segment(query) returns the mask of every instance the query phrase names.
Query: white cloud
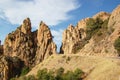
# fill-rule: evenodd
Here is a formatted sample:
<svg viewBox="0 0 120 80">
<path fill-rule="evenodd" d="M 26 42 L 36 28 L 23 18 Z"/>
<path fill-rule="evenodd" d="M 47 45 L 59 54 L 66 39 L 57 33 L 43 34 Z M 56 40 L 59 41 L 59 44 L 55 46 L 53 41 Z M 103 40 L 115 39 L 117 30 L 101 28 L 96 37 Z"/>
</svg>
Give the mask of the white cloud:
<svg viewBox="0 0 120 80">
<path fill-rule="evenodd" d="M 64 30 L 60 29 L 61 30 L 51 30 L 51 32 L 54 37 L 55 38 L 53 38 L 56 43 L 56 44 L 60 45 L 62 40 L 62 34 Z"/>
<path fill-rule="evenodd" d="M 53 39 L 57 46 L 57 51 L 61 50 L 60 49 L 60 48 L 62 41 L 62 34 L 64 30 L 60 29 L 58 30 L 51 30 L 51 32 L 54 37 Z"/>
<path fill-rule="evenodd" d="M 77 0 L 0 0 L 0 13 L 4 13 L 5 14 L 0 14 L 0 18 L 4 18 L 11 22 L 13 24 L 21 24 L 24 18 L 25 19 L 26 17 L 30 17 L 30 18 L 32 22 L 33 26 L 38 26 L 40 21 L 43 20 L 46 24 L 51 25 L 56 25 L 62 21 L 67 20 L 71 17 L 71 16 L 67 14 L 70 11 L 75 9 L 79 7 L 80 5 L 77 4 Z"/>
</svg>

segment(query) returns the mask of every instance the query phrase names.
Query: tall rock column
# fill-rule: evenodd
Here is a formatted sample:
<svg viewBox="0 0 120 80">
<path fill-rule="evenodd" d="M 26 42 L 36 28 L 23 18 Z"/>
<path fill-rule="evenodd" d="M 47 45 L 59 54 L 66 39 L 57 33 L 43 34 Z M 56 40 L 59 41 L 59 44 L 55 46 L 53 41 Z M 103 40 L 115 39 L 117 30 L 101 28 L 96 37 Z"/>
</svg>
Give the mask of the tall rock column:
<svg viewBox="0 0 120 80">
<path fill-rule="evenodd" d="M 76 53 L 76 51 L 79 50 L 77 49 L 81 47 L 78 45 L 83 45 L 81 44 L 82 42 L 82 38 L 83 40 L 85 36 L 84 33 L 84 29 L 80 28 L 82 29 L 78 29 L 72 25 L 68 25 L 70 26 L 63 32 L 63 36 L 61 50 L 60 49 L 61 52 L 59 53 L 69 54 Z"/>
<path fill-rule="evenodd" d="M 53 37 L 50 30 L 46 24 L 42 22 L 41 22 L 38 30 L 37 37 L 38 42 L 37 46 L 36 57 L 36 63 L 38 63 L 47 58 L 51 55 L 56 53 L 56 47 L 55 42 L 54 44 L 52 37 L 53 39 Z"/>
<path fill-rule="evenodd" d="M 18 57 L 25 62 L 26 65 L 29 66 L 33 63 L 33 59 L 35 55 L 35 45 L 34 47 L 35 43 L 32 41 L 34 41 L 32 36 L 31 27 L 31 23 L 29 18 L 26 18 L 23 22 L 23 24 L 14 31 L 13 32 L 8 34 L 4 42 L 4 55 L 10 56 L 14 57 L 12 56 L 16 56 Z"/>
</svg>

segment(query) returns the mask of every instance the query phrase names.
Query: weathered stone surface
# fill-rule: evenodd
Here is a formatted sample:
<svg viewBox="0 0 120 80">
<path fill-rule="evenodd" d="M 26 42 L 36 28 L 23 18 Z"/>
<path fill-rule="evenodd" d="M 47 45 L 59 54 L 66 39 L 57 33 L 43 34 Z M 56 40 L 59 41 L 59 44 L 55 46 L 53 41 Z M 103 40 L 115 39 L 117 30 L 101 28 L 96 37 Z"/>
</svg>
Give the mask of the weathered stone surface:
<svg viewBox="0 0 120 80">
<path fill-rule="evenodd" d="M 22 25 L 21 30 L 24 34 L 30 34 L 31 32 L 31 23 L 29 18 L 28 18 L 24 20 Z"/>
<path fill-rule="evenodd" d="M 118 38 L 120 36 L 119 32 L 120 34 L 120 18 L 119 20 L 120 14 L 120 6 L 119 6 L 111 13 L 113 14 L 110 14 L 105 12 L 101 12 L 97 14 L 91 18 L 87 18 L 83 19 L 80 21 L 78 23 L 76 27 L 70 26 L 63 32 L 62 44 L 61 49 L 61 53 L 68 54 L 72 54 L 77 53 L 81 55 L 85 55 L 98 56 L 118 56 L 118 54 L 116 50 L 115 50 L 113 45 L 116 38 Z M 87 25 L 87 21 L 91 19 L 97 19 L 97 18 L 101 19 L 104 23 L 107 19 L 108 21 L 108 25 L 106 22 L 106 26 L 103 26 L 106 28 L 102 28 L 88 40 L 86 40 L 87 35 L 86 30 L 87 26 L 85 25 Z"/>
<path fill-rule="evenodd" d="M 94 19 L 99 18 L 104 21 L 105 20 L 109 18 L 111 14 L 106 12 L 102 12 L 104 11 L 98 13 L 94 16 L 93 17 Z"/>
<path fill-rule="evenodd" d="M 17 56 L 22 60 L 24 61 L 27 66 L 33 66 L 37 63 L 35 62 L 39 63 L 41 61 L 54 53 L 56 53 L 56 46 L 53 42 L 52 40 L 52 36 L 50 30 L 47 25 L 42 22 L 39 29 L 33 32 L 31 32 L 31 23 L 29 18 L 28 18 L 24 20 L 22 25 L 16 29 L 16 30 L 9 34 L 7 36 L 4 43 L 4 55 L 10 56 L 14 57 L 12 56 Z"/>
<path fill-rule="evenodd" d="M 77 24 L 76 28 L 78 29 L 82 29 L 86 30 L 86 25 L 87 21 L 91 18 L 87 18 L 80 20 Z"/>
<path fill-rule="evenodd" d="M 4 50 L 3 49 L 3 45 L 0 45 L 0 55 L 3 55 Z"/>
<path fill-rule="evenodd" d="M 21 72 L 20 72 L 22 68 L 24 65 L 23 60 L 22 62 L 19 58 L 15 57 L 1 56 L 0 57 L 0 80 L 10 80 L 10 78 L 19 76 Z"/>
<path fill-rule="evenodd" d="M 49 57 L 51 55 L 56 53 L 56 46 L 52 39 L 53 37 L 50 30 L 46 24 L 42 22 L 41 22 L 38 30 L 37 37 L 38 42 L 37 46 L 36 59 L 36 63 L 38 63 Z"/>
<path fill-rule="evenodd" d="M 18 56 L 21 60 L 25 61 L 25 64 L 29 66 L 32 64 L 34 56 L 35 56 L 35 51 L 34 47 L 35 43 L 33 43 L 33 39 L 31 31 L 31 23 L 29 18 L 28 18 L 24 20 L 22 25 L 21 26 L 16 29 L 18 30 L 12 31 L 14 32 L 8 34 L 5 40 L 4 45 L 4 55 L 10 56 L 14 57 L 12 56 Z"/>
<path fill-rule="evenodd" d="M 62 45 L 61 49 L 61 53 L 69 54 L 74 53 L 76 53 L 76 49 L 80 47 L 77 46 L 80 45 L 80 44 L 85 37 L 86 35 L 84 29 L 80 28 L 80 29 L 74 27 L 73 25 L 69 25 L 69 26 L 63 33 Z"/>
</svg>

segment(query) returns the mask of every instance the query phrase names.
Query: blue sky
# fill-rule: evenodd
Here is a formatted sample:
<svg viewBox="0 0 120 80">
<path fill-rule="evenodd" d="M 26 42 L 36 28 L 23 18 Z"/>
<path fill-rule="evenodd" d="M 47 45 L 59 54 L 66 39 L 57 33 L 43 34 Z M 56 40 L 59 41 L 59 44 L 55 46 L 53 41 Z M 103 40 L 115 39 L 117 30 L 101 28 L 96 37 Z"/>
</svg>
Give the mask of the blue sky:
<svg viewBox="0 0 120 80">
<path fill-rule="evenodd" d="M 4 42 L 4 40 L 8 33 L 9 33 L 15 30 L 22 22 L 26 17 L 29 17 L 31 19 L 32 25 L 32 30 L 36 30 L 37 29 L 39 24 L 41 20 L 45 22 L 50 28 L 54 37 L 54 40 L 58 47 L 61 45 L 62 35 L 63 30 L 67 28 L 69 24 L 71 24 L 76 25 L 78 21 L 79 21 L 84 18 L 89 17 L 91 17 L 97 13 L 101 11 L 110 12 L 120 4 L 120 0 L 0 0 L 0 41 L 1 39 L 3 44 Z"/>
</svg>

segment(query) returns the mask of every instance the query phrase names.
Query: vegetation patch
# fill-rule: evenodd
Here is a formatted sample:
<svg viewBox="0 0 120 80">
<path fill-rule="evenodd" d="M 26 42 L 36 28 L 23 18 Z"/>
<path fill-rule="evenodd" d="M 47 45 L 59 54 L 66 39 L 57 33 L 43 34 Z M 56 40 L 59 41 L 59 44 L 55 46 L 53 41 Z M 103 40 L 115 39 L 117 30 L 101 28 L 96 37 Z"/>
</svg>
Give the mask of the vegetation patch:
<svg viewBox="0 0 120 80">
<path fill-rule="evenodd" d="M 64 69 L 64 68 L 61 67 L 54 72 L 52 71 L 48 71 L 46 68 L 38 71 L 37 74 L 37 76 L 36 77 L 32 75 L 27 76 L 23 76 L 19 78 L 13 78 L 9 80 L 82 80 L 82 76 L 84 75 L 84 72 L 81 70 L 77 68 L 75 71 L 67 71 L 65 74 Z"/>
<path fill-rule="evenodd" d="M 118 52 L 120 56 L 120 37 L 119 37 L 115 40 L 114 45 L 115 48 Z"/>
<path fill-rule="evenodd" d="M 30 68 L 28 67 L 23 67 L 21 72 L 21 76 L 23 76 L 27 74 L 30 70 Z"/>
</svg>

